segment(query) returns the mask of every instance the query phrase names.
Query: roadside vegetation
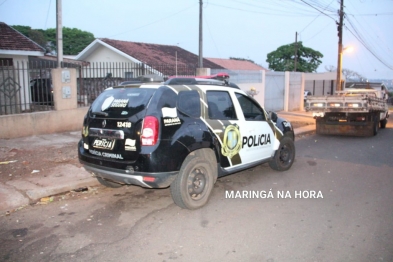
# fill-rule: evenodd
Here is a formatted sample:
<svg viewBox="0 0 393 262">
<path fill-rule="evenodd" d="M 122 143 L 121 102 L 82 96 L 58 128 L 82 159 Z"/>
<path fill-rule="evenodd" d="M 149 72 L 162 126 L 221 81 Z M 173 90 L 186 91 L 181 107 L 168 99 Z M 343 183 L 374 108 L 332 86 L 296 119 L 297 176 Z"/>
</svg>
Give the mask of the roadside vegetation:
<svg viewBox="0 0 393 262">
<path fill-rule="evenodd" d="M 74 28 L 63 27 L 63 51 L 64 55 L 76 55 L 84 49 L 88 45 L 96 39 L 93 34 L 89 32 Z M 47 53 L 57 54 L 56 37 L 56 28 L 49 28 L 45 30 L 41 29 L 32 29 L 30 26 L 14 25 L 12 27 L 44 48 L 45 48 Z"/>
</svg>

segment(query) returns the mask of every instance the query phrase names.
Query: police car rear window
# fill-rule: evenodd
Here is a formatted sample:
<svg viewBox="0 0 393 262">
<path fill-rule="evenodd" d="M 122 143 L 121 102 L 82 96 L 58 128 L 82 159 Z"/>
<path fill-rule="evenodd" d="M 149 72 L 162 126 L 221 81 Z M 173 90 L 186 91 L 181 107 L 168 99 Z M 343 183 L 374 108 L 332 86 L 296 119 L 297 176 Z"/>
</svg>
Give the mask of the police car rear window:
<svg viewBox="0 0 393 262">
<path fill-rule="evenodd" d="M 91 113 L 103 116 L 112 117 L 128 117 L 136 114 L 144 109 L 147 105 L 150 99 L 156 90 L 157 89 L 131 88 L 118 88 L 114 89 L 107 90 L 100 94 L 97 98 L 92 104 Z"/>
</svg>

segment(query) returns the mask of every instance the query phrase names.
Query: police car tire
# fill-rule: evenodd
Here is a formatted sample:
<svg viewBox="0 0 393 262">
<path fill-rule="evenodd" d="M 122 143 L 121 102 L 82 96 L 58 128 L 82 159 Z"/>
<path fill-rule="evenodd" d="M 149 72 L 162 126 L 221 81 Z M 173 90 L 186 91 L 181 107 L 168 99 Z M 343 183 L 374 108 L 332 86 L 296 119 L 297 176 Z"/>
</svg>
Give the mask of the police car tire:
<svg viewBox="0 0 393 262">
<path fill-rule="evenodd" d="M 269 160 L 269 166 L 273 169 L 279 171 L 285 171 L 289 169 L 292 165 L 294 161 L 295 157 L 295 148 L 294 143 L 292 139 L 286 136 L 283 136 L 280 141 L 280 145 L 273 158 L 270 162 Z"/>
<path fill-rule="evenodd" d="M 211 161 L 210 161 L 205 157 L 197 154 L 187 156 L 183 163 L 179 173 L 176 178 L 172 183 L 170 187 L 172 197 L 175 204 L 184 209 L 197 209 L 205 205 L 208 201 L 214 185 L 216 171 Z"/>
<path fill-rule="evenodd" d="M 100 184 L 105 186 L 107 187 L 114 188 L 118 188 L 124 186 L 121 184 L 117 183 L 106 180 L 100 177 L 96 177 Z"/>
</svg>

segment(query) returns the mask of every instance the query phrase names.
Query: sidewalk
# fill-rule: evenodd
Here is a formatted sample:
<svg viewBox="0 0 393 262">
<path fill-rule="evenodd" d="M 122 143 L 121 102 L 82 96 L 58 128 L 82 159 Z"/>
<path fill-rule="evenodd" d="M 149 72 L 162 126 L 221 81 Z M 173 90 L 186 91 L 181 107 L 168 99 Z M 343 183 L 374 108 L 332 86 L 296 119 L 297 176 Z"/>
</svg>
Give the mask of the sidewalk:
<svg viewBox="0 0 393 262">
<path fill-rule="evenodd" d="M 14 210 L 38 201 L 42 198 L 71 191 L 80 188 L 99 185 L 98 181 L 82 168 L 61 160 L 48 163 L 52 165 L 43 172 L 43 170 L 34 170 L 36 166 L 42 166 L 37 163 L 28 163 L 31 165 L 25 170 L 16 170 L 11 173 L 18 172 L 22 174 L 18 176 L 4 172 L 6 166 L 15 164 L 19 161 L 26 162 L 16 157 L 11 157 L 5 160 L 2 154 L 4 150 L 0 150 L 0 155 L 0 176 L 12 176 L 12 180 L 5 182 L 0 182 L 0 213 Z M 51 151 L 61 150 L 65 145 L 72 146 L 75 156 L 77 155 L 77 144 L 81 136 L 80 130 L 74 132 L 60 133 L 47 135 L 43 135 L 11 139 L 0 139 L 0 149 L 6 149 L 17 152 L 23 151 L 34 152 L 39 150 L 49 150 L 49 154 L 52 154 L 54 159 L 56 152 Z"/>
<path fill-rule="evenodd" d="M 30 204 L 38 202 L 42 198 L 64 193 L 82 188 L 98 186 L 99 184 L 96 178 L 82 168 L 68 162 L 54 161 L 54 165 L 53 163 L 44 175 L 38 173 L 31 175 L 34 171 L 40 172 L 38 170 L 28 171 L 25 175 L 19 176 L 5 182 L 0 182 L 0 214 L 6 212 L 11 212 Z M 80 131 L 46 135 L 35 136 L 12 139 L 0 139 L 0 157 L 0 176 L 8 176 L 12 174 L 4 173 L 4 165 L 10 165 L 19 160 L 14 158 L 4 160 L 4 150 L 12 151 L 27 150 L 33 152 L 37 149 L 46 150 L 61 150 L 65 145 L 75 147 L 75 155 L 77 155 L 77 144 L 81 136 Z M 284 118 L 293 123 L 298 122 L 307 123 L 307 125 L 295 129 L 295 135 L 315 131 L 315 121 L 309 113 L 305 112 L 278 112 L 279 117 Z"/>
<path fill-rule="evenodd" d="M 307 123 L 308 124 L 294 129 L 295 136 L 296 135 L 298 135 L 311 132 L 315 130 L 315 120 L 312 115 L 312 112 L 298 111 L 295 111 L 291 112 L 277 112 L 278 116 L 283 118 L 293 123 L 299 122 L 303 123 Z"/>
</svg>

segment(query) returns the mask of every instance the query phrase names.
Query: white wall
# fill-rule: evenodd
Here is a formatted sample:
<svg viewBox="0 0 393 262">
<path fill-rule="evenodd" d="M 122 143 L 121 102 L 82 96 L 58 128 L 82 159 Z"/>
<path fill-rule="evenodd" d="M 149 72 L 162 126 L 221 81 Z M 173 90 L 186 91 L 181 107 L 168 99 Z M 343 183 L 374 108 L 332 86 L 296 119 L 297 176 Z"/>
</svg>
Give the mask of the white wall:
<svg viewBox="0 0 393 262">
<path fill-rule="evenodd" d="M 20 102 L 22 105 L 22 110 L 29 110 L 30 108 L 30 96 L 29 91 L 30 93 L 29 82 L 29 76 L 27 68 L 28 60 L 28 56 L 22 55 L 3 55 L 2 53 L 1 57 L 4 58 L 12 58 L 13 62 L 14 68 L 24 69 L 26 70 L 12 70 L 13 74 L 17 74 L 18 81 L 21 85 L 21 89 L 20 92 L 23 93 L 19 96 L 21 100 Z"/>
<path fill-rule="evenodd" d="M 288 100 L 287 106 L 284 111 L 296 111 L 303 110 L 304 106 L 303 97 L 304 99 L 304 73 L 296 72 L 288 72 L 288 91 L 285 92 L 288 94 L 287 102 Z"/>
<path fill-rule="evenodd" d="M 131 68 L 128 70 L 123 68 L 128 67 L 124 64 L 131 65 L 134 67 L 135 63 L 123 56 L 101 45 L 84 60 L 90 63 L 90 67 L 86 67 L 82 69 L 84 78 L 104 78 L 108 73 L 112 73 L 112 77 L 116 77 L 125 78 L 125 72 L 131 72 L 135 69 Z M 136 72 L 133 73 L 136 75 Z M 118 68 L 115 67 L 118 66 Z"/>
<path fill-rule="evenodd" d="M 304 81 L 305 83 L 304 73 L 294 72 L 268 72 L 262 71 L 262 83 L 243 83 L 237 84 L 242 90 L 246 92 L 254 88 L 258 94 L 254 96 L 255 100 L 268 111 L 298 111 L 303 110 L 304 106 L 303 107 Z"/>
<path fill-rule="evenodd" d="M 89 107 L 77 108 L 76 83 L 76 74 L 75 69 L 61 69 L 57 68 L 52 70 L 54 93 L 55 111 L 50 111 L 5 115 L 0 115 L 0 138 L 12 138 L 36 135 L 70 131 L 80 130 L 83 124 L 84 115 L 85 115 Z M 62 95 L 62 87 L 66 86 L 71 88 L 71 98 L 64 98 Z M 69 71 L 71 74 L 71 80 L 66 82 L 62 81 L 62 71 Z"/>
<path fill-rule="evenodd" d="M 264 107 L 265 101 L 265 88 L 264 83 L 245 83 L 241 84 L 237 84 L 240 88 L 242 90 L 247 93 L 247 91 L 254 89 L 257 94 L 252 97 L 263 107 Z"/>
<path fill-rule="evenodd" d="M 337 75 L 336 72 L 327 72 L 323 73 L 305 73 L 305 90 L 311 91 L 312 95 L 329 95 L 334 94 L 335 90 L 336 83 L 336 79 Z M 345 77 L 343 75 L 342 77 L 343 81 L 345 81 Z"/>
<path fill-rule="evenodd" d="M 337 73 L 335 72 L 325 72 L 323 73 L 304 73 L 304 75 L 305 81 L 312 80 L 336 80 L 337 78 Z"/>
<path fill-rule="evenodd" d="M 101 45 L 85 59 L 83 60 L 90 62 L 123 62 L 127 63 L 131 62 L 130 60 L 123 56 Z"/>
</svg>

